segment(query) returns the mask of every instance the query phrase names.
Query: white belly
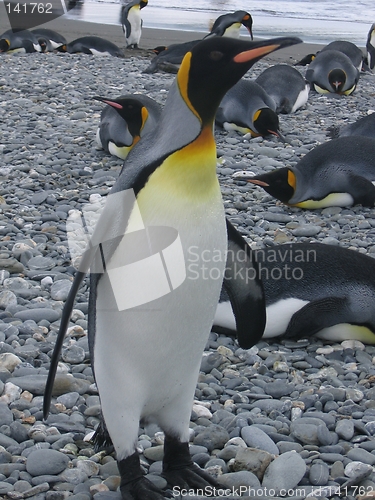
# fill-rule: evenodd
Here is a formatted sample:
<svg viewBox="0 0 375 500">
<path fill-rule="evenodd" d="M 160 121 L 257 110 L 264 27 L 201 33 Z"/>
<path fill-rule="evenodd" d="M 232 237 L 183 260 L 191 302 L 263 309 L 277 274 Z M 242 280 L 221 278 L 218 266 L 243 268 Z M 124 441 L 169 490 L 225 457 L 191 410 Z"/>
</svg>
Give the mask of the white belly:
<svg viewBox="0 0 375 500">
<path fill-rule="evenodd" d="M 131 32 L 129 37 L 126 37 L 126 41 L 127 45 L 139 44 L 141 36 L 142 21 L 141 16 L 141 12 L 139 8 L 131 8 L 128 15 L 128 20 L 131 26 Z"/>
</svg>

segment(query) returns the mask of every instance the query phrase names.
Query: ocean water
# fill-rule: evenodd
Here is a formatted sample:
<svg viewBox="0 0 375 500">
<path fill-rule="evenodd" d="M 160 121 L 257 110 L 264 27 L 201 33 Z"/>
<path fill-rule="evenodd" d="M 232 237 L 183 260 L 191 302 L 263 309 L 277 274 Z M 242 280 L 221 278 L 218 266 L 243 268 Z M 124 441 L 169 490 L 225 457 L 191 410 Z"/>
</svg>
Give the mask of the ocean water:
<svg viewBox="0 0 375 500">
<path fill-rule="evenodd" d="M 253 20 L 253 32 L 255 37 L 262 38 L 291 35 L 301 37 L 305 42 L 316 43 L 327 43 L 338 39 L 350 41 L 360 46 L 365 45 L 369 29 L 375 21 L 375 0 L 267 0 L 255 2 L 236 0 L 149 0 L 149 5 L 142 10 L 144 27 L 176 30 L 208 32 L 211 24 L 221 14 L 238 10 L 245 10 L 251 13 Z M 121 1 L 117 0 L 85 0 L 67 14 L 69 18 L 108 24 L 120 24 Z M 247 33 L 245 28 L 243 34 Z"/>
</svg>

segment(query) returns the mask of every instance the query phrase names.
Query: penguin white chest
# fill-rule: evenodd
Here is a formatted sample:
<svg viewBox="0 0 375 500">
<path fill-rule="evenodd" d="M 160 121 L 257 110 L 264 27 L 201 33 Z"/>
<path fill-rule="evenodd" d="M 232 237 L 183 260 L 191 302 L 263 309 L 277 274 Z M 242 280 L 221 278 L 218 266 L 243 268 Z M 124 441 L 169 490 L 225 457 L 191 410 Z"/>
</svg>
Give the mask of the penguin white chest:
<svg viewBox="0 0 375 500">
<path fill-rule="evenodd" d="M 128 33 L 126 29 L 125 37 L 127 45 L 139 44 L 141 36 L 142 24 L 141 11 L 137 5 L 129 10 L 128 17 L 128 21 L 131 27 L 130 33 Z"/>
</svg>

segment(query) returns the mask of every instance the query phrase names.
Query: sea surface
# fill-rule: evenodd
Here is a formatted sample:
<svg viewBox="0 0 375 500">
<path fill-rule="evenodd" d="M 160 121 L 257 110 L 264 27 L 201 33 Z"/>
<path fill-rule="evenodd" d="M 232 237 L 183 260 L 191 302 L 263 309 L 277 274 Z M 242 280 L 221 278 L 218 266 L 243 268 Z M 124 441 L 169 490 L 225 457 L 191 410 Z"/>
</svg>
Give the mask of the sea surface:
<svg viewBox="0 0 375 500">
<path fill-rule="evenodd" d="M 300 36 L 305 42 L 316 43 L 327 43 L 338 39 L 351 41 L 361 46 L 365 46 L 368 32 L 371 26 L 375 21 L 375 0 L 264 0 L 256 2 L 236 0 L 149 0 L 149 5 L 142 10 L 144 27 L 190 31 L 208 32 L 213 21 L 221 14 L 238 10 L 245 10 L 251 13 L 253 20 L 253 32 L 255 37 L 260 38 L 291 35 Z M 68 12 L 67 17 L 82 20 L 107 24 L 120 24 L 121 1 L 117 0 L 86 0 L 77 4 L 73 9 Z M 244 28 L 243 35 L 247 33 Z"/>
</svg>

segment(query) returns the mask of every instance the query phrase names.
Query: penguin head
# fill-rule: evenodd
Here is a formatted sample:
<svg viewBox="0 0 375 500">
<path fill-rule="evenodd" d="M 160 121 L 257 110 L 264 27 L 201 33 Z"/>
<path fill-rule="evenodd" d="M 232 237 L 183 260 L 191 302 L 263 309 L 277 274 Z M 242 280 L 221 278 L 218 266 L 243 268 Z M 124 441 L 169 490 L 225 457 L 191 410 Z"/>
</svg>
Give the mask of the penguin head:
<svg viewBox="0 0 375 500">
<path fill-rule="evenodd" d="M 141 0 L 139 4 L 140 5 L 140 9 L 141 9 L 148 5 L 148 0 Z"/>
<path fill-rule="evenodd" d="M 295 63 L 294 66 L 306 66 L 312 62 L 315 59 L 316 55 L 317 54 L 309 54 L 305 56 L 301 59 L 301 60 Z"/>
<path fill-rule="evenodd" d="M 8 39 L 4 38 L 3 38 L 1 39 L 0 40 L 0 52 L 7 52 L 9 50 L 10 46 L 10 41 Z"/>
<path fill-rule="evenodd" d="M 297 38 L 279 38 L 254 42 L 222 37 L 211 37 L 203 40 L 194 46 L 192 50 L 185 55 L 177 76 L 177 84 L 182 98 L 193 113 L 201 120 L 202 124 L 212 123 L 217 109 L 226 92 L 259 60 L 264 56 L 280 48 L 302 42 Z"/>
<path fill-rule="evenodd" d="M 147 109 L 140 101 L 135 98 L 128 98 L 126 97 L 114 99 L 109 99 L 95 96 L 93 99 L 101 101 L 114 108 L 121 117 L 126 121 L 129 131 L 133 138 L 137 138 L 139 139 L 142 128 L 143 128 L 148 117 L 148 113 Z"/>
<path fill-rule="evenodd" d="M 286 167 L 284 168 L 277 169 L 267 173 L 256 176 L 251 176 L 241 175 L 241 180 L 245 180 L 253 184 L 261 186 L 267 193 L 284 203 L 287 204 L 294 194 L 296 186 L 296 177 L 293 171 Z"/>
<path fill-rule="evenodd" d="M 38 42 L 41 48 L 42 53 L 47 51 L 47 41 L 43 38 L 38 38 Z"/>
<path fill-rule="evenodd" d="M 279 119 L 277 114 L 272 109 L 268 108 L 261 108 L 254 113 L 253 120 L 254 126 L 257 132 L 262 136 L 274 135 L 279 138 L 283 138 L 282 137 L 279 131 Z"/>
<path fill-rule="evenodd" d="M 166 46 L 158 46 L 156 47 L 152 49 L 151 48 L 152 52 L 153 52 L 157 55 L 158 55 L 162 52 L 163 52 L 169 48 Z"/>
<path fill-rule="evenodd" d="M 341 93 L 344 86 L 346 82 L 346 74 L 343 70 L 339 68 L 334 68 L 336 69 L 331 70 L 328 75 L 328 80 L 331 87 L 335 93 Z"/>
<path fill-rule="evenodd" d="M 243 26 L 247 29 L 250 35 L 252 41 L 253 39 L 252 27 L 253 21 L 251 15 L 247 12 L 245 12 L 242 18 L 241 22 Z"/>
</svg>

